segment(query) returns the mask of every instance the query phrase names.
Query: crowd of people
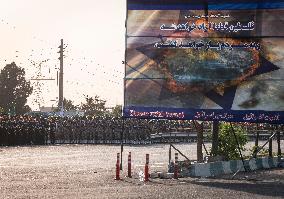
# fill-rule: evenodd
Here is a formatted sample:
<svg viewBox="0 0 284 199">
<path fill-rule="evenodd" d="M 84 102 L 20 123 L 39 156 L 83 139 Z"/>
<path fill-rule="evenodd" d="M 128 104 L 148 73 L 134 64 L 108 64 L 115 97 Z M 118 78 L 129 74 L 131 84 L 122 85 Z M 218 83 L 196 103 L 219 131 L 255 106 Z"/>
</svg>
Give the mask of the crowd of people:
<svg viewBox="0 0 284 199">
<path fill-rule="evenodd" d="M 39 117 L 35 117 L 23 115 L 20 116 L 2 115 L 0 117 L 0 145 L 4 146 L 15 145 L 21 145 L 38 144 L 42 145 L 47 143 L 48 137 L 52 131 L 52 122 L 47 118 Z M 55 132 L 54 130 L 53 128 L 53 132 Z"/>
<path fill-rule="evenodd" d="M 196 133 L 195 125 L 192 121 L 184 120 L 150 120 L 130 118 L 126 119 L 107 117 L 55 117 L 51 116 L 47 117 L 40 116 L 20 115 L 0 115 L 0 145 L 4 146 L 15 145 L 36 145 L 70 143 L 99 143 L 103 144 L 110 143 L 120 143 L 122 138 L 125 143 L 129 143 L 145 141 L 151 142 L 151 135 L 160 133 L 179 132 Z M 271 125 L 248 124 L 242 123 L 241 125 L 249 130 L 271 128 Z M 211 131 L 211 122 L 204 122 L 203 125 L 205 130 Z"/>
<path fill-rule="evenodd" d="M 167 133 L 165 132 L 184 130 L 188 131 L 192 129 L 192 124 L 190 121 L 158 120 L 151 120 L 128 118 L 130 119 L 125 119 L 109 117 L 77 117 L 73 118 L 62 118 L 57 121 L 56 142 L 59 143 L 120 143 L 122 138 L 125 143 L 129 143 L 145 141 L 150 141 L 151 137 L 151 134 L 160 133 L 160 132 Z"/>
<path fill-rule="evenodd" d="M 165 133 L 173 131 L 190 131 L 194 128 L 191 121 L 159 120 L 149 120 L 129 118 L 130 119 L 125 119 L 109 117 L 56 117 L 52 116 L 46 117 L 41 116 L 19 115 L 0 115 L 0 145 L 4 146 L 15 145 L 26 145 L 35 144 L 37 145 L 61 143 L 120 143 L 121 139 L 122 139 L 127 143 L 143 141 L 149 141 L 152 136 L 149 135 L 162 132 Z"/>
</svg>

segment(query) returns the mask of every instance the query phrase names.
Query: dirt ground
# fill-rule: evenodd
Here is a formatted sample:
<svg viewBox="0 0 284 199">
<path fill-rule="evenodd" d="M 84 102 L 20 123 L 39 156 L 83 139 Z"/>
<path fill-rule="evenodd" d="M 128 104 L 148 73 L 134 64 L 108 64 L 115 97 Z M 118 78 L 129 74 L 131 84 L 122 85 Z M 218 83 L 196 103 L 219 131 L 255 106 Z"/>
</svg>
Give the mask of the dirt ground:
<svg viewBox="0 0 284 199">
<path fill-rule="evenodd" d="M 121 176 L 122 180 L 114 181 L 115 173 L 116 152 L 120 152 L 120 146 L 92 145 L 57 145 L 55 146 L 13 147 L 4 147 L 0 148 L 0 198 L 284 198 L 284 169 L 278 169 L 246 173 L 239 173 L 233 180 L 231 175 L 208 179 L 202 178 L 182 178 L 177 180 L 169 179 L 152 179 L 147 183 L 143 182 L 139 175 L 143 170 L 145 162 L 145 154 L 150 153 L 150 171 L 165 171 L 167 167 L 168 157 L 168 145 L 135 146 L 125 146 L 123 156 L 123 170 Z M 192 159 L 196 158 L 195 157 L 196 144 L 178 144 L 177 147 Z M 130 150 L 132 152 L 133 166 L 133 178 L 126 178 L 127 155 Z"/>
</svg>

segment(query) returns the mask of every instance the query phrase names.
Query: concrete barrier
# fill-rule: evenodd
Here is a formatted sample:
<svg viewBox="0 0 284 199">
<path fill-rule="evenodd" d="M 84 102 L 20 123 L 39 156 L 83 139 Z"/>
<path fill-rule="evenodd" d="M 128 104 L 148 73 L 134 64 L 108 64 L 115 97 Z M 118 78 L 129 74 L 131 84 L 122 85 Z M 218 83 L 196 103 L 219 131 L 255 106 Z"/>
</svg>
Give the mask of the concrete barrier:
<svg viewBox="0 0 284 199">
<path fill-rule="evenodd" d="M 278 166 L 284 168 L 284 158 L 283 158 L 279 161 Z"/>
<path fill-rule="evenodd" d="M 220 175 L 225 174 L 229 174 L 234 173 L 240 170 L 241 171 L 245 171 L 245 169 L 253 171 L 256 170 L 263 169 L 267 169 L 279 167 L 284 164 L 283 162 L 279 161 L 278 157 L 264 157 L 260 158 L 252 159 L 248 160 L 244 160 L 244 162 L 245 168 L 244 167 L 242 161 L 240 160 L 222 161 L 206 163 L 196 163 L 191 165 L 187 168 L 181 167 L 180 172 L 181 176 L 186 177 L 190 176 L 193 177 L 211 177 Z"/>
</svg>

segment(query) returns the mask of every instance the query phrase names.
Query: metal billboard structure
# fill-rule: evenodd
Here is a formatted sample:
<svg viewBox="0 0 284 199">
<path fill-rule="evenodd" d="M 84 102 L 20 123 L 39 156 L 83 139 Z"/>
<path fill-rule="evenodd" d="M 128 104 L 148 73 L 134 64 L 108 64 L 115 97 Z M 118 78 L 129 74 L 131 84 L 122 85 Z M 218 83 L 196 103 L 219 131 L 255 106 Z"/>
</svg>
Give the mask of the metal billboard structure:
<svg viewBox="0 0 284 199">
<path fill-rule="evenodd" d="M 124 86 L 125 86 L 123 115 L 127 118 L 170 119 L 178 119 L 238 122 L 259 122 L 280 124 L 284 122 L 284 38 L 284 0 L 206 0 L 202 1 L 186 0 L 127 0 L 126 43 L 125 71 Z"/>
</svg>

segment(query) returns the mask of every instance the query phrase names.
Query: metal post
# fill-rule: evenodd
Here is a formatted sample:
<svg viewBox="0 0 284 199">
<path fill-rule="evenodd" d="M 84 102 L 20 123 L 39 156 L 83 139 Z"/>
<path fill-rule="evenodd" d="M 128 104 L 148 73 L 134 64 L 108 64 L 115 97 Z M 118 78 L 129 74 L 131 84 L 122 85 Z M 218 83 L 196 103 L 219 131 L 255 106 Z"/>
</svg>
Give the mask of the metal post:
<svg viewBox="0 0 284 199">
<path fill-rule="evenodd" d="M 219 126 L 219 122 L 217 121 L 213 121 L 212 132 L 212 150 L 211 154 L 212 156 L 216 156 L 218 153 L 218 147 L 219 143 L 218 138 Z"/>
<path fill-rule="evenodd" d="M 277 137 L 278 151 L 277 156 L 280 157 L 281 160 L 281 152 L 280 139 L 280 133 L 279 129 L 277 133 Z"/>
<path fill-rule="evenodd" d="M 120 166 L 120 170 L 122 170 L 122 159 L 123 147 L 123 143 L 124 131 L 125 125 L 124 127 L 125 123 L 124 125 L 125 120 L 124 122 L 124 117 L 122 117 L 122 123 L 121 138 L 121 157 Z"/>
<path fill-rule="evenodd" d="M 182 156 L 187 160 L 190 162 L 190 159 L 187 157 L 178 149 L 173 145 L 171 143 L 171 147 L 174 149 Z"/>
<path fill-rule="evenodd" d="M 274 138 L 273 137 L 277 134 L 275 133 L 277 132 L 273 133 L 265 143 L 260 147 L 258 149 L 255 153 L 257 154 L 259 152 L 267 145 L 267 142 L 268 144 L 270 140 Z M 254 154 L 253 155 L 254 157 Z"/>
<path fill-rule="evenodd" d="M 119 166 L 120 158 L 119 160 L 120 156 L 120 155 L 121 154 L 117 153 L 116 169 L 116 176 L 115 180 L 120 180 L 120 171 Z"/>
<path fill-rule="evenodd" d="M 259 130 L 258 125 L 257 123 L 256 134 L 255 145 L 255 149 L 253 153 L 254 154 L 254 158 L 256 158 L 257 154 L 256 152 L 258 151 L 258 147 L 259 135 Z"/>
<path fill-rule="evenodd" d="M 175 157 L 174 170 L 174 179 L 178 179 L 178 168 L 179 170 L 178 165 L 178 153 L 175 153 Z"/>
<path fill-rule="evenodd" d="M 146 154 L 146 161 L 144 175 L 145 173 L 144 180 L 146 182 L 150 181 L 149 180 L 149 154 Z"/>
<path fill-rule="evenodd" d="M 170 143 L 169 152 L 169 166 L 171 162 L 171 145 Z"/>
<path fill-rule="evenodd" d="M 269 157 L 272 157 L 272 143 L 273 139 L 269 139 Z M 273 134 L 273 132 L 271 132 L 271 137 Z"/>
<path fill-rule="evenodd" d="M 203 128 L 202 124 L 197 123 L 199 122 L 193 121 L 194 125 L 196 129 L 197 135 L 197 162 L 203 162 L 202 143 L 203 145 Z"/>
<path fill-rule="evenodd" d="M 203 136 L 203 128 L 201 124 L 197 124 L 200 125 L 199 131 L 197 131 L 197 162 L 203 162 L 203 154 L 202 150 Z"/>
<path fill-rule="evenodd" d="M 131 178 L 132 177 L 131 170 L 131 152 L 129 152 L 128 159 L 128 177 Z"/>
</svg>

